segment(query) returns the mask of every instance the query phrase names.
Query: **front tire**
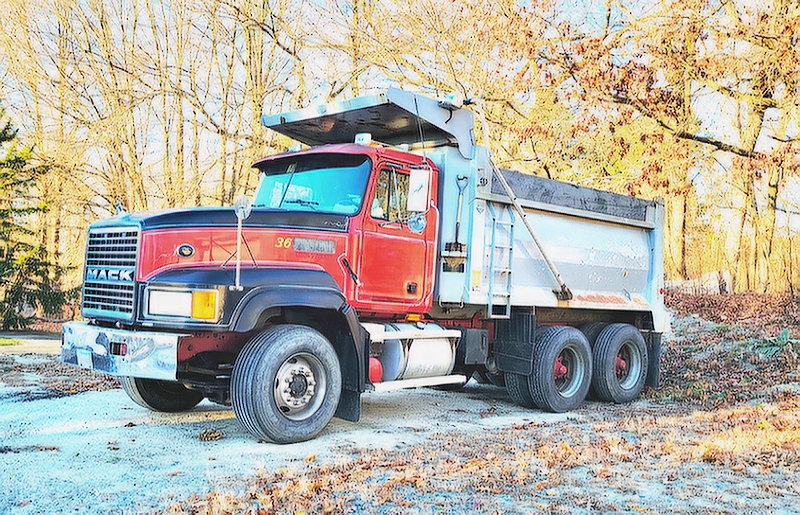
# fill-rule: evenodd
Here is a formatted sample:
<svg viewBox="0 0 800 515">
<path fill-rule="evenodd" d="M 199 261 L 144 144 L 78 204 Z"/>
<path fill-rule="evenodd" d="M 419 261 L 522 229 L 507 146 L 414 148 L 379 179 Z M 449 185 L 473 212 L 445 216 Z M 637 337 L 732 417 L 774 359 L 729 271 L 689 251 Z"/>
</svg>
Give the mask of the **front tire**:
<svg viewBox="0 0 800 515">
<path fill-rule="evenodd" d="M 591 383 L 592 373 L 592 360 L 590 346 L 584 334 L 576 328 L 565 326 L 554 326 L 546 329 L 537 335 L 534 351 L 534 364 L 532 373 L 528 378 L 528 385 L 531 396 L 537 407 L 543 410 L 559 413 L 569 411 L 578 407 L 585 399 Z"/>
<path fill-rule="evenodd" d="M 328 340 L 316 330 L 300 325 L 279 325 L 264 330 L 246 344 L 236 361 L 231 375 L 231 402 L 237 418 L 248 431 L 260 439 L 275 443 L 288 443 L 304 441 L 315 437 L 326 427 L 335 413 L 341 393 L 341 372 L 337 354 Z"/>
<path fill-rule="evenodd" d="M 506 386 L 504 374 L 501 372 L 494 373 L 487 371 L 477 371 L 474 375 L 479 383 L 484 384 L 491 384 L 495 386 L 502 387 Z"/>
<path fill-rule="evenodd" d="M 154 411 L 175 413 L 189 410 L 203 400 L 204 396 L 202 392 L 188 389 L 178 382 L 126 377 L 121 377 L 120 381 L 124 391 L 134 402 L 141 406 Z"/>
</svg>

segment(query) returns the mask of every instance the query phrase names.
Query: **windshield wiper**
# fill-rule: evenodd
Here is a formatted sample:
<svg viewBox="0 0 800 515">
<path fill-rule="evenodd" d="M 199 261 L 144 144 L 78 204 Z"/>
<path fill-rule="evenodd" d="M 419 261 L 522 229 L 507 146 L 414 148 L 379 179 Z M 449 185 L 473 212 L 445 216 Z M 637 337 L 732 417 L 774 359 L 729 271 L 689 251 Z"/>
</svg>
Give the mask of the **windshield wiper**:
<svg viewBox="0 0 800 515">
<path fill-rule="evenodd" d="M 283 191 L 279 202 L 277 208 L 280 208 L 287 194 L 296 170 L 296 163 L 292 163 L 287 170 L 290 172 L 290 175 Z"/>
</svg>

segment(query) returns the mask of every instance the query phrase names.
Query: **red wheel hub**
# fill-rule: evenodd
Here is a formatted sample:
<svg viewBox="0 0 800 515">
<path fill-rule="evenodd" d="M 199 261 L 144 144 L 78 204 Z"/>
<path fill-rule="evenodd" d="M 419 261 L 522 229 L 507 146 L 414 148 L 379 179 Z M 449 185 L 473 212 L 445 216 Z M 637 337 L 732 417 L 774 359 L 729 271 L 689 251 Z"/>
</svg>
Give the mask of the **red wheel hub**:
<svg viewBox="0 0 800 515">
<path fill-rule="evenodd" d="M 627 370 L 627 362 L 623 359 L 621 355 L 617 355 L 616 360 L 615 366 L 615 370 L 617 375 L 624 375 Z"/>
<path fill-rule="evenodd" d="M 554 379 L 560 379 L 567 375 L 568 371 L 567 367 L 563 364 L 562 357 L 563 356 L 559 356 L 555 362 L 554 371 Z"/>
</svg>

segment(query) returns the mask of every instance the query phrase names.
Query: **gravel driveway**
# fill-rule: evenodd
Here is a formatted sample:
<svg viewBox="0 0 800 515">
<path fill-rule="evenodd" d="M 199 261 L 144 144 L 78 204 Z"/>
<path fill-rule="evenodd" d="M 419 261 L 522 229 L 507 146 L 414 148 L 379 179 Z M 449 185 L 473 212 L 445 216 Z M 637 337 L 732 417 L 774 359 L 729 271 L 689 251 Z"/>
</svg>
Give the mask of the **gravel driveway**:
<svg viewBox="0 0 800 515">
<path fill-rule="evenodd" d="M 355 425 L 335 418 L 322 435 L 313 441 L 281 446 L 258 442 L 238 424 L 231 410 L 205 401 L 191 412 L 176 414 L 153 413 L 132 403 L 122 390 L 92 391 L 55 398 L 28 386 L 0 386 L 0 469 L 6 487 L 0 490 L 0 513 L 38 514 L 43 513 L 135 513 L 167 508 L 178 499 L 215 490 L 236 488 L 237 479 L 304 463 L 309 458 L 323 463 L 371 449 L 404 449 L 426 441 L 432 434 L 469 431 L 477 434 L 519 424 L 565 420 L 566 416 L 523 410 L 512 404 L 504 389 L 472 383 L 461 393 L 422 389 L 364 395 L 363 419 Z M 21 362 L 47 362 L 50 358 L 33 354 L 16 357 Z"/>
</svg>

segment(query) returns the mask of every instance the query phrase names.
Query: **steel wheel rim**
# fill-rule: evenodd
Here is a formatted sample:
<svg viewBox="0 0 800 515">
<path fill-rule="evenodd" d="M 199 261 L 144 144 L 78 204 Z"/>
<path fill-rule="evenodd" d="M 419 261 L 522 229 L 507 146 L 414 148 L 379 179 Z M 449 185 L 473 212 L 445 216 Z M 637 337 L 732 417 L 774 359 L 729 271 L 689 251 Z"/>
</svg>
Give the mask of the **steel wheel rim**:
<svg viewBox="0 0 800 515">
<path fill-rule="evenodd" d="M 616 358 L 617 360 L 621 359 L 626 362 L 627 366 L 624 372 L 620 372 L 615 365 L 615 372 L 620 388 L 627 390 L 633 388 L 636 384 L 641 373 L 643 364 L 642 357 L 636 345 L 631 342 L 625 342 L 621 347 Z"/>
<path fill-rule="evenodd" d="M 297 353 L 286 359 L 279 368 L 275 378 L 273 389 L 273 397 L 279 411 L 287 418 L 294 421 L 305 420 L 314 414 L 322 405 L 327 388 L 327 376 L 322 362 L 314 355 L 307 353 Z"/>
<path fill-rule="evenodd" d="M 555 386 L 559 394 L 568 398 L 573 396 L 580 390 L 586 371 L 587 365 L 586 361 L 574 346 L 567 346 L 562 350 L 557 359 L 554 368 L 560 362 L 565 367 L 567 371 L 562 377 L 558 377 L 554 371 L 554 380 Z"/>
</svg>

